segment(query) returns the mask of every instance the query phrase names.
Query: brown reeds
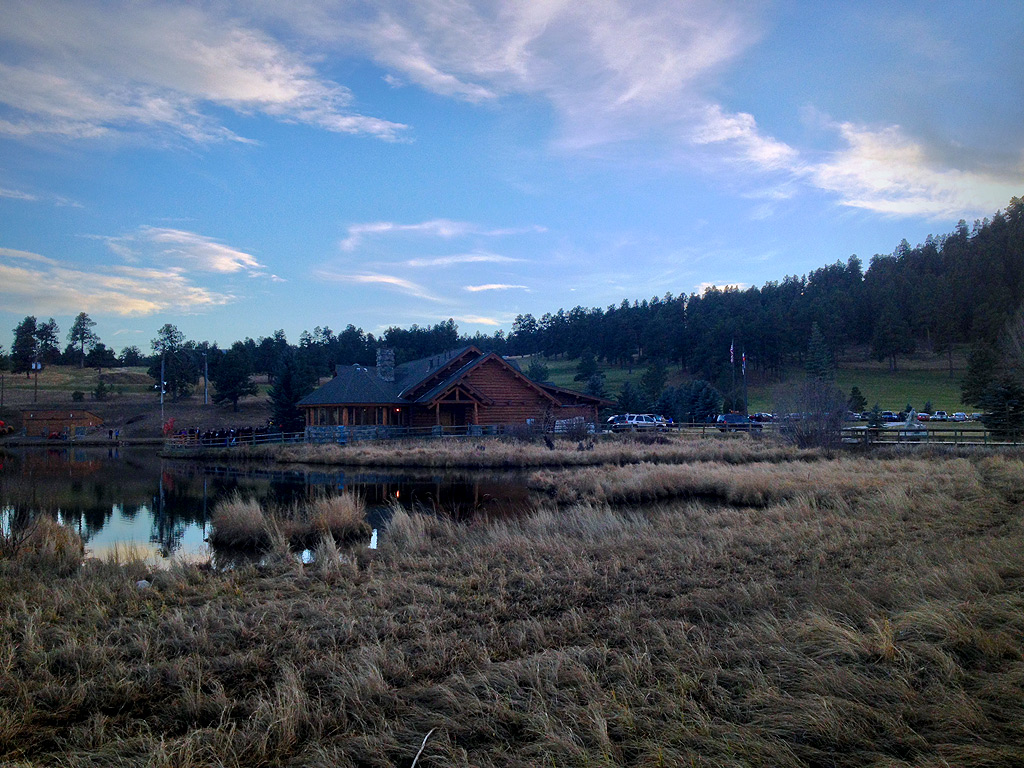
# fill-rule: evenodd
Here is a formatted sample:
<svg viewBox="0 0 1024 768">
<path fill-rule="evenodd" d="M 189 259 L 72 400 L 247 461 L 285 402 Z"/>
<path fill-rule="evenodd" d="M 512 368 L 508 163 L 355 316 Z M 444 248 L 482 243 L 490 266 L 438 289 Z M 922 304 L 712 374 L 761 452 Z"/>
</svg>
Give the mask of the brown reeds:
<svg viewBox="0 0 1024 768">
<path fill-rule="evenodd" d="M 818 462 L 824 493 L 809 475 L 782 476 L 785 493 L 763 495 L 742 485 L 766 477 L 765 467 L 752 467 L 728 506 L 717 502 L 729 489 L 695 500 L 675 496 L 653 503 L 568 502 L 521 518 L 463 525 L 441 516 L 396 512 L 377 552 L 358 551 L 305 566 L 283 559 L 275 566 L 243 565 L 220 573 L 182 564 L 154 577 L 152 589 L 137 590 L 134 572 L 90 561 L 71 576 L 0 568 L 0 763 L 35 765 L 302 766 L 584 766 L 1010 766 L 1024 764 L 1024 528 L 1020 513 L 1021 461 L 976 455 L 944 458 Z"/>
<path fill-rule="evenodd" d="M 285 551 L 290 547 L 312 547 L 327 537 L 337 542 L 346 542 L 370 536 L 370 529 L 365 520 L 365 502 L 350 492 L 336 496 L 315 498 L 308 507 L 294 506 L 286 509 L 266 510 L 257 500 L 244 498 L 236 494 L 218 503 L 211 517 L 212 530 L 210 541 L 215 547 L 256 550 L 275 549 Z"/>
<path fill-rule="evenodd" d="M 651 441 L 644 435 L 602 435 L 581 449 L 578 441 L 556 438 L 553 450 L 542 444 L 531 444 L 492 438 L 365 442 L 348 445 L 301 445 L 287 444 L 218 449 L 197 454 L 196 458 L 251 459 L 322 465 L 355 466 L 505 469 L 552 467 L 578 467 L 651 463 L 717 462 L 739 464 L 755 461 L 773 462 L 816 461 L 821 455 L 815 451 L 803 450 L 768 439 L 756 439 L 748 435 L 733 435 L 724 438 L 714 430 L 705 438 L 688 434 L 663 436 Z"/>
</svg>

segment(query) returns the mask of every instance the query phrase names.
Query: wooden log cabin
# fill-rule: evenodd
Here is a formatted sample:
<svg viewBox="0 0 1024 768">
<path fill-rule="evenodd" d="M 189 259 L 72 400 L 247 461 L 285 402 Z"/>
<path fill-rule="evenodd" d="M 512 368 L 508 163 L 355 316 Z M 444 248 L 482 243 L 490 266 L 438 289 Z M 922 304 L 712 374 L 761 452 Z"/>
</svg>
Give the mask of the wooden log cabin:
<svg viewBox="0 0 1024 768">
<path fill-rule="evenodd" d="M 581 417 L 588 422 L 597 422 L 599 408 L 611 405 L 611 401 L 551 385 L 531 381 L 516 366 L 495 353 L 484 353 L 472 345 L 464 348 L 395 366 L 393 350 L 379 349 L 376 367 L 354 365 L 338 366 L 334 378 L 299 402 L 298 407 L 304 411 L 306 427 L 351 426 L 393 426 L 417 428 L 523 424 L 530 423 L 549 427 L 559 420 Z"/>
</svg>

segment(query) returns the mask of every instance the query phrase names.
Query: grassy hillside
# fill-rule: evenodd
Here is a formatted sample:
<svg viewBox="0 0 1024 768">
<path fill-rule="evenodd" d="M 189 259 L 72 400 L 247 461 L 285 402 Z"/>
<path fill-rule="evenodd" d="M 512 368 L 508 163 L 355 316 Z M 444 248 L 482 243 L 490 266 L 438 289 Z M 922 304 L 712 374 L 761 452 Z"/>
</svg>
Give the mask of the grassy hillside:
<svg viewBox="0 0 1024 768">
<path fill-rule="evenodd" d="M 954 376 L 950 378 L 948 363 L 944 356 L 927 353 L 899 358 L 897 372 L 890 372 L 886 363 L 865 359 L 864 350 L 856 350 L 839 361 L 835 383 L 847 395 L 856 385 L 868 401 L 869 407 L 877 402 L 882 409 L 901 410 L 909 403 L 921 411 L 930 400 L 933 410 L 974 410 L 961 403 L 960 384 L 966 365 L 963 352 L 954 356 Z M 783 382 L 760 382 L 752 379 L 748 384 L 749 409 L 753 412 L 774 410 L 775 392 Z M 578 360 L 548 359 L 536 356 L 549 367 L 549 380 L 559 386 L 582 389 L 583 384 L 574 380 Z M 623 368 L 600 365 L 606 377 L 607 392 L 614 398 L 627 380 L 638 386 L 644 367 Z M 668 385 L 684 383 L 689 377 L 676 367 L 670 367 Z M 803 368 L 794 367 L 787 375 L 787 380 L 794 381 L 803 376 Z M 518 361 L 525 372 L 532 358 L 526 357 Z"/>
</svg>

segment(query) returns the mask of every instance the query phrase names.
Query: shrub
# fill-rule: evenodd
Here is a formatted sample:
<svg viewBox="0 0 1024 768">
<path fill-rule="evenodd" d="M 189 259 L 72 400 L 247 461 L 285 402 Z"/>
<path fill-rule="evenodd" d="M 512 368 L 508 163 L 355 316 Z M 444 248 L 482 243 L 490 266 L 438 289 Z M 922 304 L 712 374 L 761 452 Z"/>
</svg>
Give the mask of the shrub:
<svg viewBox="0 0 1024 768">
<path fill-rule="evenodd" d="M 84 543 L 77 533 L 44 513 L 34 517 L 24 525 L 16 526 L 13 521 L 6 521 L 0 528 L 0 558 L 28 567 L 37 572 L 49 571 L 63 576 L 75 572 L 82 564 L 84 557 Z"/>
<path fill-rule="evenodd" d="M 362 498 L 350 493 L 345 493 L 335 497 L 316 499 L 309 511 L 309 520 L 312 530 L 322 539 L 330 538 L 337 541 L 347 541 L 368 536 L 370 532 L 370 526 L 365 520 L 365 503 Z"/>
<path fill-rule="evenodd" d="M 268 519 L 258 501 L 254 499 L 245 499 L 236 493 L 228 499 L 218 503 L 211 516 L 212 532 L 209 540 L 213 546 L 243 548 L 262 548 L 268 546 L 271 540 L 271 532 Z"/>
<path fill-rule="evenodd" d="M 72 400 L 75 402 L 82 402 L 84 399 L 84 392 L 76 390 L 72 392 Z"/>
</svg>

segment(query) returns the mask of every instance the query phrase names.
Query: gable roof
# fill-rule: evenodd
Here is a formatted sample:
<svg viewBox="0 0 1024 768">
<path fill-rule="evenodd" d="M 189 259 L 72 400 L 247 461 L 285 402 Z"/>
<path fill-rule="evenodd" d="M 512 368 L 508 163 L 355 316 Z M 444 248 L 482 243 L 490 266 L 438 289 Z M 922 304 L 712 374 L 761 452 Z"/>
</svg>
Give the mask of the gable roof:
<svg viewBox="0 0 1024 768">
<path fill-rule="evenodd" d="M 456 386 L 460 386 L 482 403 L 489 403 L 489 399 L 464 381 L 465 376 L 488 361 L 496 361 L 524 384 L 546 399 L 558 405 L 583 402 L 605 405 L 612 402 L 582 393 L 534 382 L 524 375 L 518 366 L 493 352 L 485 353 L 472 345 L 395 366 L 394 382 L 387 382 L 380 378 L 375 367 L 355 365 L 337 366 L 335 377 L 298 402 L 299 407 L 347 404 L 372 405 L 391 405 L 430 404 Z"/>
<path fill-rule="evenodd" d="M 345 403 L 372 404 L 387 405 L 404 403 L 399 394 L 400 390 L 395 382 L 386 382 L 379 378 L 375 369 L 357 365 L 337 366 L 335 377 L 298 402 L 298 406 L 309 406 Z"/>
</svg>

